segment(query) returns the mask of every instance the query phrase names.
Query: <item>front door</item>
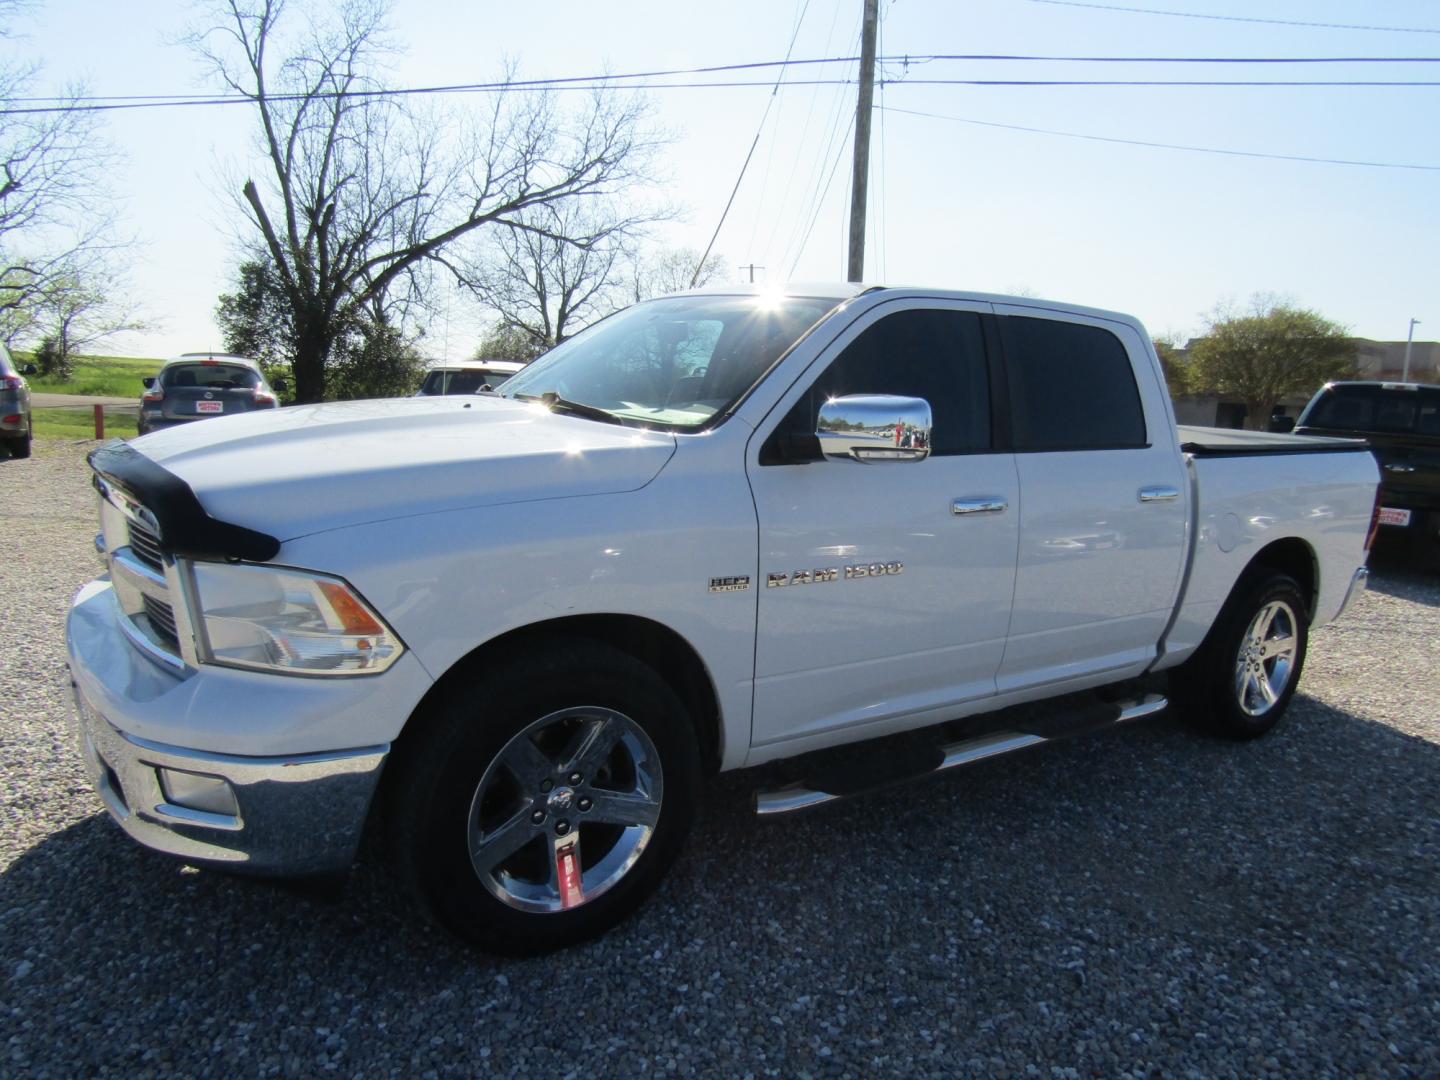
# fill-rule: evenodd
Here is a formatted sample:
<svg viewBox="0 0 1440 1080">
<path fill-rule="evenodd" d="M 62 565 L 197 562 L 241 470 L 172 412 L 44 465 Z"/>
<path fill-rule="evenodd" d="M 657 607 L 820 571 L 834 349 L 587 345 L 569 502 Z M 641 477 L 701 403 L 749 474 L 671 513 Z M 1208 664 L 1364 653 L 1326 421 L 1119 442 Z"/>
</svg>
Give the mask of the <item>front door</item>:
<svg viewBox="0 0 1440 1080">
<path fill-rule="evenodd" d="M 902 310 L 880 306 L 857 319 L 807 372 L 751 440 L 748 469 L 759 519 L 759 587 L 753 744 L 759 746 L 847 729 L 873 734 L 948 717 L 955 703 L 993 696 L 1010 614 L 1018 534 L 1018 486 L 1014 455 L 992 450 L 990 375 L 981 318 L 991 310 L 987 304 L 908 300 Z M 826 461 L 766 464 L 765 445 L 789 433 L 813 433 L 821 401 L 853 394 L 892 394 L 926 399 L 934 412 L 929 457 L 919 462 Z"/>
</svg>

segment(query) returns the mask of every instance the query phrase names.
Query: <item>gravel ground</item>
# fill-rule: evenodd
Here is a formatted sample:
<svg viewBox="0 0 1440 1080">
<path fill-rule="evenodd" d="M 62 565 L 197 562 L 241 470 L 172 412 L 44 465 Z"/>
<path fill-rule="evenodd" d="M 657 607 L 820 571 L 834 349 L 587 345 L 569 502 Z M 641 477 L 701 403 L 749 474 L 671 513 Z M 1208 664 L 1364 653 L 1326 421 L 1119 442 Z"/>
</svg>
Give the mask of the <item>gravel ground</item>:
<svg viewBox="0 0 1440 1080">
<path fill-rule="evenodd" d="M 747 807 L 752 778 L 725 776 L 709 787 L 690 848 L 654 901 L 602 941 L 547 960 L 501 962 L 470 954 L 396 906 L 383 866 L 361 865 L 338 900 L 180 867 L 127 841 L 101 812 L 67 740 L 63 618 L 71 594 L 96 572 L 93 509 L 80 445 L 38 443 L 31 461 L 0 461 L 2 780 L 0 794 L 0 1075 L 348 1075 L 865 1075 L 1108 1076 L 1440 1076 L 1440 579 L 1389 569 L 1341 624 L 1315 633 L 1301 694 L 1281 730 L 1252 745 L 1215 742 L 1169 718 L 984 764 L 910 790 L 867 797 L 780 823 L 757 822 Z"/>
</svg>

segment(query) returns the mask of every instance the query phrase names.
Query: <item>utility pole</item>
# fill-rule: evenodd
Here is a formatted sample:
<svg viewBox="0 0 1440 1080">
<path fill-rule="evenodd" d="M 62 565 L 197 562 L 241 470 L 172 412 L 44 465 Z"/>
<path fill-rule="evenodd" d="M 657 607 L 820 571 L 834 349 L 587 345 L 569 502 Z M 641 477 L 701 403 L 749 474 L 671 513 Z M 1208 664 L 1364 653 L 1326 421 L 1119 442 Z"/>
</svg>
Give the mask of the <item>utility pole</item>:
<svg viewBox="0 0 1440 1080">
<path fill-rule="evenodd" d="M 1409 321 L 1409 327 L 1403 363 L 1402 376 L 1402 382 L 1408 382 L 1414 329 L 1414 327 L 1421 321 L 1412 317 Z"/>
<path fill-rule="evenodd" d="M 743 271 L 748 271 L 749 275 L 749 283 L 752 284 L 755 282 L 755 272 L 757 269 L 762 270 L 766 268 L 762 265 L 752 264 L 746 265 L 742 265 L 737 268 Z"/>
<path fill-rule="evenodd" d="M 852 184 L 852 200 L 849 231 L 848 281 L 857 283 L 863 279 L 870 136 L 878 19 L 878 0 L 864 0 L 859 88 L 855 127 Z"/>
</svg>

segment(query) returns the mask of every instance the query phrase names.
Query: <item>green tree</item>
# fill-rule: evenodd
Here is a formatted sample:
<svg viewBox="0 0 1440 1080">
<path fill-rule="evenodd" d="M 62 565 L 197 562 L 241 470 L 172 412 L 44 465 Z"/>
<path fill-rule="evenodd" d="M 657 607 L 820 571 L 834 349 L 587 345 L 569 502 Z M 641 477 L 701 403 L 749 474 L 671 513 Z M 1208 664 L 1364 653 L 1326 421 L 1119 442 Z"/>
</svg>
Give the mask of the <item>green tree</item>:
<svg viewBox="0 0 1440 1080">
<path fill-rule="evenodd" d="M 1248 309 L 1239 313 L 1221 305 L 1210 314 L 1205 334 L 1190 350 L 1194 390 L 1233 396 L 1246 404 L 1246 426 L 1252 429 L 1263 429 L 1275 405 L 1286 396 L 1308 396 L 1329 380 L 1353 376 L 1356 370 L 1357 350 L 1345 328 L 1312 311 L 1271 296 L 1253 296 Z"/>
<path fill-rule="evenodd" d="M 412 338 L 392 323 L 384 305 L 352 310 L 336 328 L 326 365 L 326 400 L 338 400 L 408 395 L 416 390 L 424 363 Z M 277 273 L 261 258 L 244 261 L 238 268 L 238 289 L 220 297 L 214 313 L 227 351 L 259 360 L 268 377 L 290 374 L 297 343 L 292 311 Z"/>
<path fill-rule="evenodd" d="M 237 292 L 220 295 L 215 312 L 226 350 L 234 354 L 250 357 L 269 367 L 288 364 L 294 351 L 294 333 L 290 307 L 278 278 L 269 264 L 261 259 L 251 259 L 241 263 L 237 271 L 239 280 Z"/>
<path fill-rule="evenodd" d="M 414 344 L 396 327 L 374 322 L 366 322 L 342 336 L 335 349 L 327 376 L 327 391 L 335 399 L 351 399 L 408 396 L 418 389 L 425 366 L 424 359 Z"/>
<path fill-rule="evenodd" d="M 1192 380 L 1191 374 L 1187 360 L 1180 355 L 1181 349 L 1175 336 L 1170 333 L 1153 338 L 1153 344 L 1161 364 L 1171 397 L 1176 398 L 1191 392 L 1190 387 Z"/>
<path fill-rule="evenodd" d="M 525 363 L 531 362 L 546 351 L 546 345 L 538 341 L 526 331 L 513 325 L 508 325 L 502 320 L 494 323 L 483 336 L 474 351 L 473 358 L 477 360 L 504 360 Z"/>
</svg>

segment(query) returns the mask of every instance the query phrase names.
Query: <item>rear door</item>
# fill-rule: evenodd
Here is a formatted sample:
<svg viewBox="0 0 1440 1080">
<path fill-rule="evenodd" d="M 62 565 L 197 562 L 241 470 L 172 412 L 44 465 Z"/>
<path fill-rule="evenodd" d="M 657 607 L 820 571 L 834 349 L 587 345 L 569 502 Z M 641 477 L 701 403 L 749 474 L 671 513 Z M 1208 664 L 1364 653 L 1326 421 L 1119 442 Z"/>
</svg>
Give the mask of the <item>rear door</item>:
<svg viewBox="0 0 1440 1080">
<path fill-rule="evenodd" d="M 995 448 L 984 323 L 989 304 L 908 299 L 878 307 L 855 320 L 798 381 L 750 442 L 748 470 L 759 521 L 758 613 L 753 741 L 757 746 L 855 728 L 875 733 L 927 719 L 944 719 L 947 705 L 992 696 L 1008 623 L 1015 566 L 1018 485 L 1013 454 Z M 787 434 L 813 435 L 821 401 L 851 394 L 886 394 L 926 398 L 932 409 L 931 454 L 920 462 L 779 462 L 766 449 Z"/>
<path fill-rule="evenodd" d="M 1142 670 L 1151 660 L 1175 604 L 1186 548 L 1187 494 L 1185 472 L 1163 391 L 1153 375 L 1145 342 L 1131 325 L 1073 314 L 997 305 L 1020 487 L 1019 546 L 1010 634 L 996 684 L 1001 693 L 1107 673 L 1107 678 L 1123 678 Z"/>
</svg>

